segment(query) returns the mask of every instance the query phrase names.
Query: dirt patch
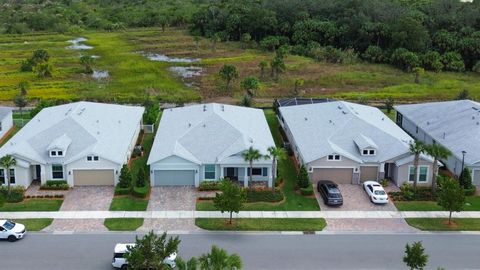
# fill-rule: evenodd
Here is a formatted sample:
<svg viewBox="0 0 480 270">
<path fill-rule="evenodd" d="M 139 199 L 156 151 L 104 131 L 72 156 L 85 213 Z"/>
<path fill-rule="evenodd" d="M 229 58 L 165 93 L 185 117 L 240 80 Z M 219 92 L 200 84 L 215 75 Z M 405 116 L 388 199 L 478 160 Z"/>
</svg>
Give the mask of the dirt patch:
<svg viewBox="0 0 480 270">
<path fill-rule="evenodd" d="M 447 220 L 443 220 L 442 223 L 444 225 L 452 229 L 455 229 L 459 227 L 459 225 L 453 220 L 451 220 L 450 224 L 448 220 L 447 218 Z"/>
</svg>

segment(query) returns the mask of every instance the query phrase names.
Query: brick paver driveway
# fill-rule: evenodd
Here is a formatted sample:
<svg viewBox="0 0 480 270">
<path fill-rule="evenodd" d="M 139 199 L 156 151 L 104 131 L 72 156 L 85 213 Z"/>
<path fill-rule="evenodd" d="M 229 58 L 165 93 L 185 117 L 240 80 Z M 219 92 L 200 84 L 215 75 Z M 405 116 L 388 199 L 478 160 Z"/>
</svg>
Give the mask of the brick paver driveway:
<svg viewBox="0 0 480 270">
<path fill-rule="evenodd" d="M 315 194 L 320 206 L 322 211 L 366 211 L 370 210 L 375 211 L 396 211 L 397 209 L 391 201 L 388 204 L 382 205 L 373 204 L 369 199 L 366 193 L 361 185 L 339 184 L 339 188 L 343 197 L 343 205 L 340 207 L 331 207 L 324 204 L 322 199 L 320 195 L 317 191 L 315 185 Z"/>
<path fill-rule="evenodd" d="M 70 189 L 66 195 L 63 203 L 59 211 L 108 211 L 114 194 L 114 186 L 86 186 L 84 187 L 75 187 Z M 108 230 L 103 226 L 104 220 L 102 219 L 77 219 L 73 220 L 65 219 L 55 219 L 50 226 L 44 229 L 44 231 L 104 231 Z"/>
<path fill-rule="evenodd" d="M 196 188 L 189 186 L 166 186 L 164 187 L 152 187 L 148 206 L 146 210 L 153 211 L 170 211 L 174 210 L 191 211 L 195 210 L 196 199 L 198 195 Z M 200 230 L 195 224 L 194 219 L 145 219 L 143 224 L 137 231 L 147 231 L 151 230 L 158 231 L 196 231 Z"/>
</svg>

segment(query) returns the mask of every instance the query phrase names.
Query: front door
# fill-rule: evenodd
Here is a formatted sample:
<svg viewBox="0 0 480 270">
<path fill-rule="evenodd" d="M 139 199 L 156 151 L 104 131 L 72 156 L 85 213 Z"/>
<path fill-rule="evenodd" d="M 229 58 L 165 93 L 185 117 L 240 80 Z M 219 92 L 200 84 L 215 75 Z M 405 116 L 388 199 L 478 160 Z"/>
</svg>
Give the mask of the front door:
<svg viewBox="0 0 480 270">
<path fill-rule="evenodd" d="M 386 163 L 384 165 L 384 178 L 386 179 L 390 179 L 389 170 L 389 165 L 390 164 Z"/>
<path fill-rule="evenodd" d="M 226 169 L 226 173 L 225 177 L 230 179 L 233 180 L 238 180 L 238 175 L 237 177 L 235 168 L 231 167 L 227 167 Z"/>
<path fill-rule="evenodd" d="M 35 180 L 40 180 L 41 176 L 41 166 L 39 165 L 35 165 L 35 169 L 36 173 L 35 176 Z"/>
</svg>

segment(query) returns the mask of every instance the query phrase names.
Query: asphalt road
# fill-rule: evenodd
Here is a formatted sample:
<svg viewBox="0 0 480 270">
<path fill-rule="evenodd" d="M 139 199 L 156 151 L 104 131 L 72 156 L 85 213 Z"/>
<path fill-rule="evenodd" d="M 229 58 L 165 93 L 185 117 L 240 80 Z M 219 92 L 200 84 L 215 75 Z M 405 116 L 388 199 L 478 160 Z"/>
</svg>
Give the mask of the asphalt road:
<svg viewBox="0 0 480 270">
<path fill-rule="evenodd" d="M 311 235 L 245 234 L 193 234 L 180 236 L 182 241 L 179 253 L 183 258 L 200 255 L 208 251 L 213 244 L 239 254 L 244 259 L 245 269 L 406 269 L 402 261 L 404 247 L 407 242 L 422 240 L 427 252 L 430 256 L 428 269 L 435 269 L 440 266 L 450 269 L 480 269 L 480 235 L 456 234 L 417 234 L 377 235 L 355 234 Z M 30 233 L 23 240 L 13 243 L 0 240 L 0 269 L 39 269 L 58 270 L 71 269 L 112 269 L 110 264 L 115 243 L 134 241 L 135 234 L 83 234 L 61 235 L 38 233 Z"/>
</svg>

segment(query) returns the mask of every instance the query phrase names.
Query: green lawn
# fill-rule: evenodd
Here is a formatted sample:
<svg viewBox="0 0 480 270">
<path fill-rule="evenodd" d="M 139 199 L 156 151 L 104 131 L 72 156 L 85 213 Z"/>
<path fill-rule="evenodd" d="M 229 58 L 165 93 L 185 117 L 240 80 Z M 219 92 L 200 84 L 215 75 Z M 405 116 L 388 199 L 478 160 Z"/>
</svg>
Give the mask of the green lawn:
<svg viewBox="0 0 480 270">
<path fill-rule="evenodd" d="M 435 201 L 394 201 L 395 205 L 399 211 L 444 211 Z M 464 211 L 480 211 L 480 196 L 467 196 L 466 199 L 466 203 Z"/>
<path fill-rule="evenodd" d="M 137 198 L 133 197 L 114 197 L 111 203 L 109 210 L 112 211 L 146 211 L 148 204 L 148 200 L 146 199 Z"/>
<path fill-rule="evenodd" d="M 14 222 L 20 223 L 25 225 L 27 231 L 39 231 L 50 225 L 53 221 L 53 219 L 51 218 L 40 218 L 38 219 L 15 219 Z"/>
<path fill-rule="evenodd" d="M 195 221 L 196 226 L 208 230 L 242 231 L 322 231 L 326 225 L 325 219 L 321 218 L 240 218 L 234 219 L 232 225 L 228 224 L 228 219 L 218 218 L 196 218 Z"/>
<path fill-rule="evenodd" d="M 24 201 L 17 203 L 6 203 L 0 207 L 0 212 L 4 212 L 25 211 L 59 211 L 60 208 L 63 202 L 63 199 L 25 199 Z"/>
<path fill-rule="evenodd" d="M 454 225 L 449 227 L 448 223 L 448 218 L 406 218 L 406 221 L 409 225 L 424 231 L 480 231 L 480 218 L 453 218 Z"/>
<path fill-rule="evenodd" d="M 106 218 L 104 222 L 105 227 L 106 227 L 111 231 L 134 231 L 139 228 L 143 224 L 144 220 L 143 218 Z"/>
</svg>

